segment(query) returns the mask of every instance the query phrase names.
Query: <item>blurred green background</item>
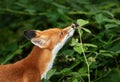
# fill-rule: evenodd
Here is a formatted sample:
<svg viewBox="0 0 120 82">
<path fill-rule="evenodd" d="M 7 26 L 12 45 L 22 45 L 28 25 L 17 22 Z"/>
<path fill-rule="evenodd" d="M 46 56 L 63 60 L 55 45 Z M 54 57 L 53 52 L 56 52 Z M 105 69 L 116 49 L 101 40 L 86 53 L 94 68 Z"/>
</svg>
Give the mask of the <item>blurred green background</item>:
<svg viewBox="0 0 120 82">
<path fill-rule="evenodd" d="M 77 19 L 83 19 L 89 21 L 89 24 L 88 24 L 83 27 L 92 32 L 90 33 L 83 30 L 81 31 L 82 35 L 83 45 L 84 49 L 88 62 L 90 66 L 90 78 L 91 82 L 119 82 L 120 80 L 120 1 L 118 0 L 1 0 L 0 3 L 0 63 L 3 64 L 12 63 L 17 61 L 27 56 L 31 50 L 33 45 L 24 37 L 23 32 L 24 30 L 29 29 L 37 29 L 42 30 L 55 27 L 59 27 L 63 28 L 69 25 L 73 22 L 77 21 Z M 78 31 L 77 33 L 77 30 L 74 36 L 70 42 L 66 44 L 58 54 L 56 59 L 52 70 L 48 73 L 47 78 L 47 79 L 42 81 L 49 82 L 88 82 L 87 73 L 87 67 L 84 59 L 83 52 L 80 48 L 82 48 L 76 43 L 80 44 Z M 72 45 L 75 44 L 77 45 Z"/>
</svg>

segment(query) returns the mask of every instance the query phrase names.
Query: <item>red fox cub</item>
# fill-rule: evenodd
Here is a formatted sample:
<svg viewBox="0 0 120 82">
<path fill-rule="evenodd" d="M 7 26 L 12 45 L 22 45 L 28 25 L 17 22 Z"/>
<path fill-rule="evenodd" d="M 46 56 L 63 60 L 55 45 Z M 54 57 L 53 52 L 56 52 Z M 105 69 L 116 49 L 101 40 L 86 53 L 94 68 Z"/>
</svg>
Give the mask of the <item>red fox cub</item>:
<svg viewBox="0 0 120 82">
<path fill-rule="evenodd" d="M 40 82 L 40 79 L 45 78 L 46 78 L 46 74 L 52 67 L 55 57 L 58 52 L 63 46 L 66 42 L 74 33 L 74 27 L 76 27 L 76 24 L 72 24 L 72 25 L 67 27 L 63 29 L 55 28 L 42 31 L 36 30 L 28 30 L 24 31 L 24 35 L 35 45 L 29 55 L 25 58 L 13 64 L 4 65 L 0 65 L 0 82 Z"/>
</svg>

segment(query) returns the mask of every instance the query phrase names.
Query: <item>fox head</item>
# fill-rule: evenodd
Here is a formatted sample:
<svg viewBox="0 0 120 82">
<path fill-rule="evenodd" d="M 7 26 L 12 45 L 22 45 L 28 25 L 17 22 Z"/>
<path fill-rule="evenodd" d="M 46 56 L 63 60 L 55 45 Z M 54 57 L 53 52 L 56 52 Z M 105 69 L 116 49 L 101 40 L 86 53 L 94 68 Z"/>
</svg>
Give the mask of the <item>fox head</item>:
<svg viewBox="0 0 120 82">
<path fill-rule="evenodd" d="M 45 52 L 47 48 L 47 51 L 51 51 L 49 55 L 47 55 L 48 58 L 49 59 L 44 62 L 49 61 L 49 63 L 48 63 L 46 68 L 42 74 L 41 76 L 41 80 L 42 78 L 46 78 L 46 74 L 48 71 L 49 70 L 52 68 L 53 62 L 56 56 L 56 55 L 58 52 L 63 46 L 73 35 L 75 30 L 74 27 L 78 26 L 76 25 L 78 24 L 72 24 L 72 25 L 67 27 L 63 29 L 58 28 L 54 28 L 42 31 L 38 30 L 28 30 L 24 31 L 24 34 L 32 43 L 40 48 L 40 50 L 45 50 Z M 48 52 L 46 52 L 44 53 L 41 54 L 44 54 Z M 43 55 L 42 58 L 44 59 Z"/>
<path fill-rule="evenodd" d="M 47 48 L 52 49 L 57 46 L 57 47 L 61 48 L 66 42 L 66 41 L 71 38 L 74 33 L 74 27 L 77 25 L 73 24 L 72 25 L 67 27 L 63 29 L 58 28 L 54 28 L 42 31 L 38 30 L 26 30 L 24 31 L 24 35 L 30 40 L 31 40 L 32 43 L 37 46 L 41 48 Z"/>
</svg>

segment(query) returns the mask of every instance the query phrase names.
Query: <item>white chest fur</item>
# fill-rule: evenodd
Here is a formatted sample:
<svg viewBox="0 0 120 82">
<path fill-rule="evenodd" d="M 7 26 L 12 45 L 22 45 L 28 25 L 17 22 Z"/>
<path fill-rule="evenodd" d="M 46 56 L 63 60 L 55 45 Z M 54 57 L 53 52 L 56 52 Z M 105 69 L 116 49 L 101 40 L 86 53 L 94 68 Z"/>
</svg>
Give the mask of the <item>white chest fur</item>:
<svg viewBox="0 0 120 82">
<path fill-rule="evenodd" d="M 47 68 L 43 74 L 42 73 L 41 80 L 42 78 L 46 79 L 46 75 L 48 71 L 52 68 L 54 60 L 56 56 L 56 55 L 58 52 L 63 46 L 66 42 L 74 33 L 74 29 L 72 28 L 71 28 L 68 33 L 60 43 L 56 44 L 56 45 L 52 51 L 52 57 L 49 63 L 48 64 Z"/>
</svg>

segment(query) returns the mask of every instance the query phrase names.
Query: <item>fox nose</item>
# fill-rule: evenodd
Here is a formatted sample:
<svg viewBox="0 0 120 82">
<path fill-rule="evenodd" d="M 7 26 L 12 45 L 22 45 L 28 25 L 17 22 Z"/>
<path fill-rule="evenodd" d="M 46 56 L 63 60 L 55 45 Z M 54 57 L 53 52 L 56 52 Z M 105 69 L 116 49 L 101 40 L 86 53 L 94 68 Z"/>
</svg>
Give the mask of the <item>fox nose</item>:
<svg viewBox="0 0 120 82">
<path fill-rule="evenodd" d="M 76 23 L 78 22 L 74 22 L 72 25 L 72 28 L 75 28 L 79 26 L 80 25 Z"/>
<path fill-rule="evenodd" d="M 34 30 L 25 30 L 24 33 L 25 37 L 30 40 L 32 38 L 36 36 L 36 34 Z"/>
</svg>

